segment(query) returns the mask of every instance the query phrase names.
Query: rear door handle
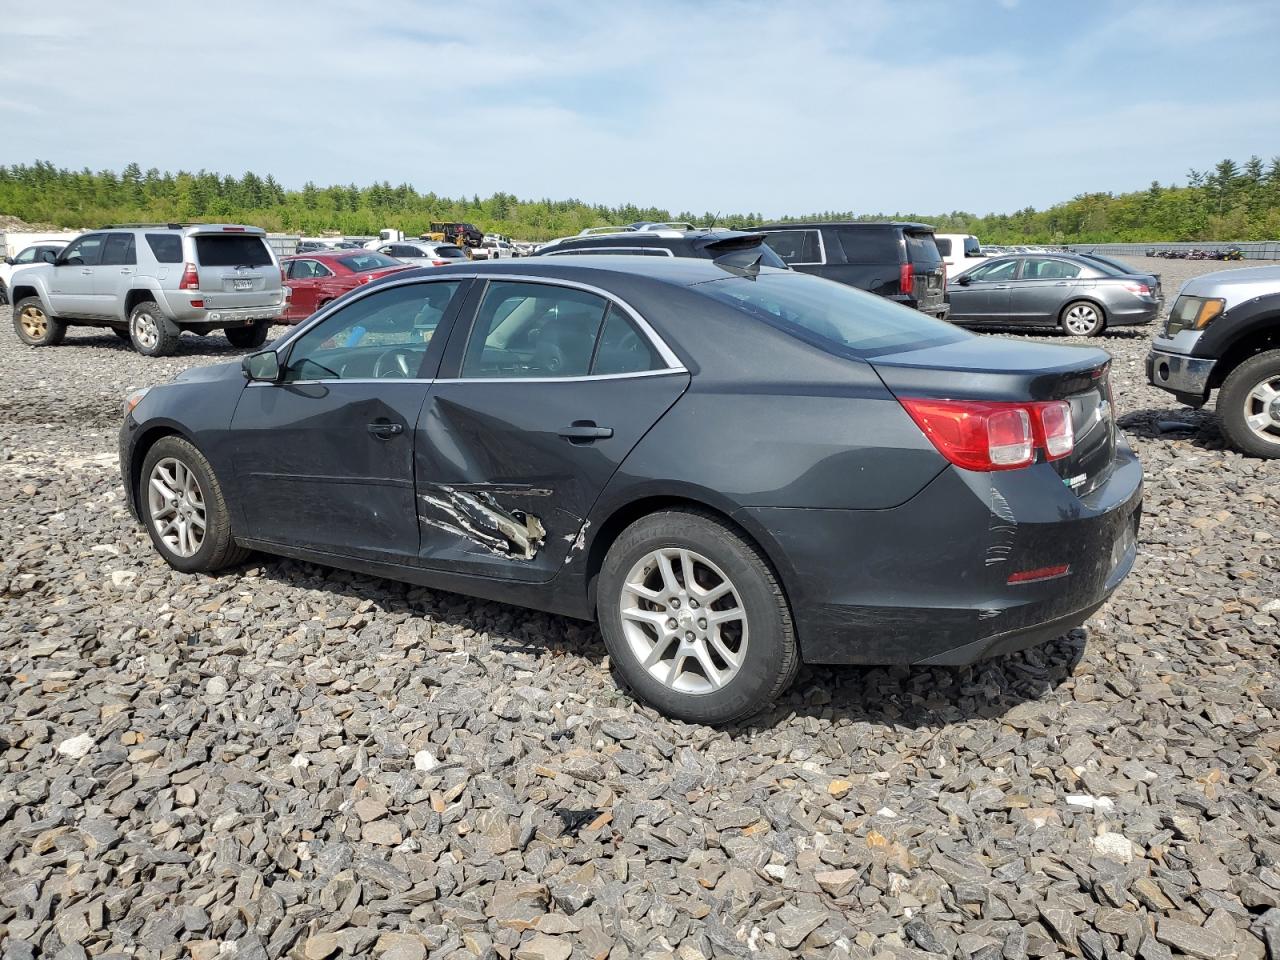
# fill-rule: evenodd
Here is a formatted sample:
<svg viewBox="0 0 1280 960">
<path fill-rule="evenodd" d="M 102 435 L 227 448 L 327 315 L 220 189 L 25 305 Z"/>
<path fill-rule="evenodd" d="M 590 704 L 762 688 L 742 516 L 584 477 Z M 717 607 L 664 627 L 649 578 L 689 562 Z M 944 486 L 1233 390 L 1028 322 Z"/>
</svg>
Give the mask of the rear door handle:
<svg viewBox="0 0 1280 960">
<path fill-rule="evenodd" d="M 593 421 L 585 420 L 583 421 L 575 421 L 569 426 L 560 429 L 559 435 L 572 443 L 579 444 L 584 444 L 611 438 L 614 432 L 612 428 L 599 426 Z"/>
<path fill-rule="evenodd" d="M 404 429 L 404 424 L 386 421 L 376 421 L 368 424 L 368 429 L 369 433 L 381 439 L 389 439 L 394 436 L 401 434 Z"/>
</svg>

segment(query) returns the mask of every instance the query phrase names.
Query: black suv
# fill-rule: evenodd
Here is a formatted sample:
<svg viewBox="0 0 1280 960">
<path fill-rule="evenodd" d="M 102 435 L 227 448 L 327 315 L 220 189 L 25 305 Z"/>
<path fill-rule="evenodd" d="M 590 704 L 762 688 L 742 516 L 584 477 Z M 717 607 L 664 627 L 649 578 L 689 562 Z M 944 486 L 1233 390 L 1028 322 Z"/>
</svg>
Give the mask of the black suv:
<svg viewBox="0 0 1280 960">
<path fill-rule="evenodd" d="M 537 249 L 535 255 L 544 256 L 614 254 L 701 258 L 714 260 L 724 265 L 747 267 L 756 263 L 760 266 L 783 268 L 787 266 L 765 243 L 762 233 L 723 229 L 693 227 L 689 224 L 637 223 L 625 227 L 595 228 L 576 236 L 551 241 Z"/>
<path fill-rule="evenodd" d="M 753 228 L 764 234 L 767 244 L 792 268 L 863 289 L 943 319 L 949 315 L 950 307 L 946 300 L 945 266 L 936 246 L 933 227 L 926 224 L 902 222 L 838 222 L 779 223 Z"/>
</svg>

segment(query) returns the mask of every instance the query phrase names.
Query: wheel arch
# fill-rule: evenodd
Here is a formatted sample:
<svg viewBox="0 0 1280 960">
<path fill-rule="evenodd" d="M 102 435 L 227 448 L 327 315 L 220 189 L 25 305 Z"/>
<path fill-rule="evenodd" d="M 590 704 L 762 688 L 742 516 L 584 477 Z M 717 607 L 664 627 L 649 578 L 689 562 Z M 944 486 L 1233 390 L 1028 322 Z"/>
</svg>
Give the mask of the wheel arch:
<svg viewBox="0 0 1280 960">
<path fill-rule="evenodd" d="M 128 291 L 123 304 L 123 316 L 118 318 L 127 322 L 133 310 L 138 304 L 149 301 L 155 303 L 158 307 L 162 307 L 162 297 L 158 290 L 147 287 L 136 287 Z"/>
<path fill-rule="evenodd" d="M 48 301 L 39 288 L 28 283 L 13 286 L 10 291 L 10 303 L 15 307 L 20 301 L 29 297 L 35 297 L 39 299 L 47 314 L 49 314 Z"/>
<path fill-rule="evenodd" d="M 596 589 L 601 568 L 610 547 L 627 528 L 641 518 L 664 510 L 681 509 L 694 510 L 713 517 L 759 550 L 775 575 L 789 606 L 795 594 L 795 572 L 786 559 L 785 553 L 767 530 L 715 494 L 708 491 L 682 489 L 666 491 L 647 491 L 613 507 L 599 521 L 593 534 L 587 540 L 584 573 L 588 609 L 593 612 L 596 604 Z M 797 639 L 803 654 L 803 637 L 799 635 L 797 622 Z"/>
<path fill-rule="evenodd" d="M 1238 367 L 1253 356 L 1266 351 L 1280 348 L 1280 313 L 1276 313 L 1271 325 L 1247 331 L 1230 341 L 1213 367 L 1208 385 L 1209 389 L 1219 388 L 1230 374 Z"/>
<path fill-rule="evenodd" d="M 131 493 L 133 511 L 137 517 L 142 518 L 141 483 L 142 466 L 149 451 L 158 441 L 168 436 L 177 436 L 198 447 L 192 436 L 173 422 L 164 421 L 144 426 L 133 445 L 128 466 L 129 474 L 129 489 Z"/>
</svg>

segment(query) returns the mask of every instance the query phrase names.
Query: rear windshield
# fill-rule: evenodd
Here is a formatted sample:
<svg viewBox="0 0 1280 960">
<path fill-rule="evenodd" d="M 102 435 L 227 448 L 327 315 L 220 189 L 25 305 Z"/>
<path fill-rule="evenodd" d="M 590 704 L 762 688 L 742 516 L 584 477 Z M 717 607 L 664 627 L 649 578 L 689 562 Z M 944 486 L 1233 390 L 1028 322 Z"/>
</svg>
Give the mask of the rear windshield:
<svg viewBox="0 0 1280 960">
<path fill-rule="evenodd" d="M 905 233 L 908 255 L 911 263 L 918 267 L 936 268 L 941 262 L 941 257 L 933 233 Z"/>
<path fill-rule="evenodd" d="M 406 266 L 401 261 L 377 252 L 367 252 L 369 253 L 355 254 L 337 258 L 337 262 L 353 272 L 368 272 L 393 267 Z"/>
<path fill-rule="evenodd" d="M 800 273 L 761 273 L 757 278 L 735 277 L 695 284 L 690 289 L 729 305 L 835 355 L 860 358 L 960 341 L 974 336 L 947 323 L 856 288 Z"/>
<path fill-rule="evenodd" d="M 435 255 L 444 258 L 465 258 L 465 253 L 461 248 L 455 245 L 439 245 L 435 247 Z"/>
<path fill-rule="evenodd" d="M 227 234 L 216 234 L 212 235 L 196 235 L 195 240 L 197 258 L 199 265 L 207 267 L 234 267 L 239 266 L 260 267 L 272 264 L 271 252 L 263 238 L 255 235 Z"/>
<path fill-rule="evenodd" d="M 144 235 L 148 244 L 157 261 L 161 263 L 181 263 L 183 259 L 181 236 L 175 234 L 149 234 Z"/>
</svg>

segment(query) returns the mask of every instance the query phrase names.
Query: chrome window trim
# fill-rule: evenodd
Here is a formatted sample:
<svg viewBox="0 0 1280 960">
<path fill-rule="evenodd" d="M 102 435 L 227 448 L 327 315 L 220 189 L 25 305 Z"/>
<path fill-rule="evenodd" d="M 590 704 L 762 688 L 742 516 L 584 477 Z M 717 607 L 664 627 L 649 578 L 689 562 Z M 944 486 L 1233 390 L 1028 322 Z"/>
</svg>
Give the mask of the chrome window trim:
<svg viewBox="0 0 1280 960">
<path fill-rule="evenodd" d="M 304 322 L 296 326 L 271 348 L 278 354 L 290 348 L 297 339 L 338 311 L 375 293 L 395 287 L 417 284 L 471 279 L 496 280 L 535 283 L 579 289 L 599 296 L 622 309 L 647 339 L 667 366 L 658 370 L 640 372 L 646 375 L 666 373 L 688 373 L 687 368 L 649 323 L 628 303 L 609 291 L 583 282 L 554 277 L 543 277 L 519 274 L 470 272 L 449 274 L 444 276 L 418 276 L 396 280 L 362 291 L 360 295 L 349 300 L 336 300 Z M 497 382 L 508 382 L 520 380 L 524 382 L 556 382 L 580 379 L 596 379 L 596 375 L 583 377 L 543 378 L 496 378 Z M 287 381 L 292 383 L 349 382 L 339 377 L 323 381 Z M 597 375 L 601 379 L 637 375 L 633 374 Z M 459 378 L 471 382 L 487 382 L 485 378 Z"/>
<path fill-rule="evenodd" d="M 669 249 L 661 247 L 635 245 L 637 246 L 603 247 L 583 246 L 570 249 L 555 250 L 541 255 L 546 256 L 569 255 L 587 255 L 597 253 L 609 253 L 613 252 L 630 253 L 639 250 L 650 250 L 659 251 L 663 256 L 674 257 L 674 252 Z"/>
<path fill-rule="evenodd" d="M 818 234 L 820 261 L 798 261 L 790 262 L 784 261 L 788 267 L 812 265 L 826 265 L 828 261 L 825 251 L 825 242 L 821 228 L 803 227 L 787 227 L 775 229 L 751 228 L 752 232 L 763 234 L 765 238 L 764 242 L 768 244 L 768 234 L 782 232 L 813 232 Z"/>
<path fill-rule="evenodd" d="M 289 380 L 271 381 L 247 381 L 246 387 L 267 387 L 330 384 L 419 384 L 423 385 L 446 384 L 552 383 L 585 382 L 609 380 L 629 379 L 688 374 L 686 369 L 663 368 L 658 370 L 605 374 L 553 377 L 524 378 L 520 377 L 454 378 L 369 378 Z"/>
</svg>

